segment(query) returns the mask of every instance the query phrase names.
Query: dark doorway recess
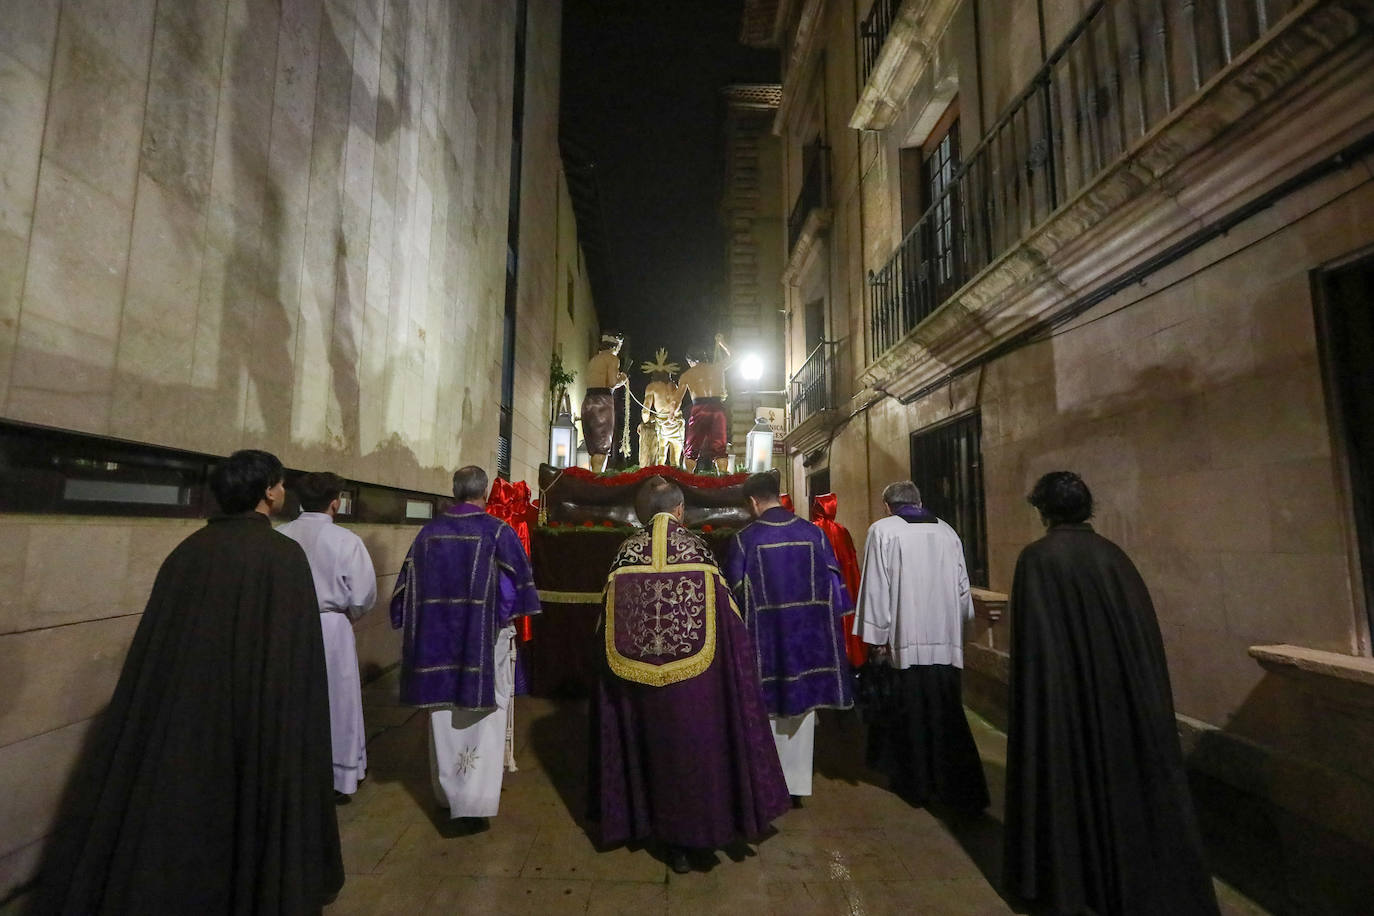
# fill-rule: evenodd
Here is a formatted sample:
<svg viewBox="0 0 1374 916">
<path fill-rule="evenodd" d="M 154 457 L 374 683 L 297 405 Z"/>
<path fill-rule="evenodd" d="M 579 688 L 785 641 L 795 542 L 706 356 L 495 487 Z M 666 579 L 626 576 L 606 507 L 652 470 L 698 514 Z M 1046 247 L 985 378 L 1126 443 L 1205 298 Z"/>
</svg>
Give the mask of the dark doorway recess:
<svg viewBox="0 0 1374 916">
<path fill-rule="evenodd" d="M 807 513 L 809 518 L 809 501 L 820 495 L 832 492 L 830 488 L 830 473 L 828 468 L 807 475 L 807 492 L 808 504 Z"/>
<path fill-rule="evenodd" d="M 977 411 L 911 434 L 911 478 L 921 492 L 924 506 L 955 529 L 962 541 L 970 581 L 974 586 L 988 587 L 988 555 L 981 453 L 981 417 Z"/>
<path fill-rule="evenodd" d="M 1323 363 L 1329 414 L 1337 459 L 1344 461 L 1355 532 L 1365 608 L 1374 629 L 1374 505 L 1374 373 L 1374 256 L 1366 256 L 1355 262 L 1315 274 L 1316 324 Z"/>
</svg>

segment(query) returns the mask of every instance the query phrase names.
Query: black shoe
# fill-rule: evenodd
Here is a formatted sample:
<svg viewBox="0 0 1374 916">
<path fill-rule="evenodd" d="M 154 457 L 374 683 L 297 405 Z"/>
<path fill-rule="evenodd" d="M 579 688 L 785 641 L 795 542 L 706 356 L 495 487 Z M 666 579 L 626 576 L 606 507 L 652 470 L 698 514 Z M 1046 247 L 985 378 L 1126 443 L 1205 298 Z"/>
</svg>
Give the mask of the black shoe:
<svg viewBox="0 0 1374 916">
<path fill-rule="evenodd" d="M 679 847 L 674 847 L 669 850 L 667 858 L 670 867 L 675 874 L 686 874 L 691 871 L 691 867 L 686 850 Z"/>
<path fill-rule="evenodd" d="M 791 805 L 793 809 L 801 809 L 803 806 L 803 796 L 791 795 Z"/>
<path fill-rule="evenodd" d="M 334 801 L 336 805 L 346 805 L 350 803 L 352 799 L 351 795 L 335 790 L 334 793 Z"/>
</svg>

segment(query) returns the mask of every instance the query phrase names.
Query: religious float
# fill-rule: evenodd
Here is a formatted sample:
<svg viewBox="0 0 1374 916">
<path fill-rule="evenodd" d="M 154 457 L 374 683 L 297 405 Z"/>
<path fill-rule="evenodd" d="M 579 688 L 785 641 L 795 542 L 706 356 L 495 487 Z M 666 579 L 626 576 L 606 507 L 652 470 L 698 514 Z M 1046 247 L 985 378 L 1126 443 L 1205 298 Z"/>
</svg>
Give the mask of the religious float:
<svg viewBox="0 0 1374 916">
<path fill-rule="evenodd" d="M 594 637 L 608 571 L 623 540 L 640 529 L 634 508 L 635 496 L 645 481 L 660 475 L 683 488 L 687 526 L 700 533 L 720 560 L 730 536 L 750 520 L 741 489 L 749 474 L 698 475 L 670 466 L 654 466 L 623 473 L 599 474 L 578 467 L 560 468 L 542 464 L 539 475 L 540 499 L 535 522 L 530 529 L 531 561 L 544 612 L 532 621 L 533 637 L 525 646 L 531 693 L 541 696 L 585 696 L 595 676 L 598 647 Z"/>
</svg>

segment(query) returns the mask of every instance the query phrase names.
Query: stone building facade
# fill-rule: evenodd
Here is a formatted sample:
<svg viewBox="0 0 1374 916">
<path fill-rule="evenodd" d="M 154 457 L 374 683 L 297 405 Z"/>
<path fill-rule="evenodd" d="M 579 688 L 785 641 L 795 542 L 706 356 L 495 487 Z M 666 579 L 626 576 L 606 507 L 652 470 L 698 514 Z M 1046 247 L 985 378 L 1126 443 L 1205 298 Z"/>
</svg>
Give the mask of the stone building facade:
<svg viewBox="0 0 1374 916">
<path fill-rule="evenodd" d="M 1018 551 L 1041 533 L 1025 495 L 1039 474 L 1064 467 L 1082 473 L 1100 503 L 1094 524 L 1135 558 L 1154 596 L 1170 664 L 1176 707 L 1215 869 L 1277 912 L 1357 912 L 1368 906 L 1374 845 L 1374 669 L 1369 640 L 1369 446 L 1355 417 L 1368 416 L 1369 304 L 1374 215 L 1374 6 L 1364 0 L 1270 0 L 1206 3 L 1130 0 L 748 0 L 742 40 L 781 49 L 784 82 L 774 129 L 783 142 L 783 211 L 793 213 L 784 273 L 792 402 L 788 436 L 793 492 L 828 488 L 839 494 L 840 518 L 861 541 L 887 482 L 913 476 L 933 506 L 962 532 L 977 585 L 1008 592 Z M 983 613 L 970 634 L 965 684 L 970 705 L 995 722 L 1005 717 L 1009 622 Z M 819 377 L 824 394 L 805 401 L 795 394 Z"/>
<path fill-rule="evenodd" d="M 782 346 L 782 288 L 780 283 L 782 250 L 781 187 L 776 178 L 780 168 L 781 144 L 771 129 L 780 96 L 778 85 L 736 84 L 721 90 L 725 108 L 725 187 L 720 210 L 727 230 L 726 291 L 720 325 L 730 346 L 738 356 L 752 355 L 759 359 L 763 374 L 758 380 L 743 383 L 754 392 L 781 391 L 786 365 Z M 732 450 L 742 456 L 747 434 L 754 424 L 756 407 L 781 407 L 780 396 L 737 391 L 729 397 Z"/>
<path fill-rule="evenodd" d="M 352 480 L 422 493 L 446 494 L 454 467 L 473 462 L 495 470 L 503 367 L 513 359 L 511 477 L 532 480 L 548 448 L 550 355 L 561 346 L 583 355 L 597 328 L 558 148 L 560 6 L 556 0 L 469 3 L 279 0 L 3 0 L 0 31 L 0 420 L 215 457 L 246 446 L 269 449 L 291 469 L 331 469 Z M 0 765 L 0 900 L 30 879 L 40 860 L 73 762 L 109 697 L 159 563 L 200 522 L 194 519 L 0 513 Z M 393 665 L 399 653 L 383 607 L 416 526 L 412 524 L 358 524 L 376 564 L 383 606 L 359 622 L 359 650 L 366 673 Z M 518 239 L 509 239 L 517 43 L 524 42 Z M 508 265 L 517 268 L 514 354 L 502 340 Z M 18 486 L 7 454 L 3 473 L 7 495 Z"/>
</svg>

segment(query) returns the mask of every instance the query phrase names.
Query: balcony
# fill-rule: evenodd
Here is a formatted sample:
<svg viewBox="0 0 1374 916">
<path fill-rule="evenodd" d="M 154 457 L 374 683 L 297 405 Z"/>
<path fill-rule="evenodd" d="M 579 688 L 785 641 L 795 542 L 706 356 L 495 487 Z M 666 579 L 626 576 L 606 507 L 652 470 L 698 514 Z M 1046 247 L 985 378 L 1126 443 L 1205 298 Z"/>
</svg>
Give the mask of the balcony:
<svg viewBox="0 0 1374 916">
<path fill-rule="evenodd" d="M 874 71 L 902 4 L 902 0 L 875 0 L 860 29 L 862 82 L 866 84 Z"/>
<path fill-rule="evenodd" d="M 944 85 L 953 74 L 948 72 L 949 60 L 958 52 L 946 42 L 947 28 L 962 0 L 875 0 L 859 30 L 860 95 L 848 124 L 856 130 L 883 130 L 891 124 L 928 69 L 937 96 L 952 97 L 953 87 Z"/>
<path fill-rule="evenodd" d="M 788 447 L 798 451 L 807 451 L 824 439 L 829 430 L 838 420 L 836 380 L 836 342 L 825 341 L 816 346 L 789 382 L 789 421 L 787 439 Z"/>
<path fill-rule="evenodd" d="M 1323 58 L 1356 57 L 1366 5 L 1358 0 L 1213 0 L 1097 0 L 957 170 L 943 195 L 925 212 L 881 268 L 870 272 L 869 360 L 862 380 L 906 396 L 930 380 L 917 364 L 953 366 L 1045 316 L 1065 295 L 1044 287 L 1061 284 L 1070 293 L 1090 270 L 1100 275 L 1198 220 L 1196 213 L 1180 212 L 1177 226 L 1142 216 L 1142 207 L 1183 209 L 1164 177 L 1172 169 L 1201 160 L 1188 179 L 1196 193 L 1235 194 L 1294 160 L 1293 129 L 1271 113 L 1237 131 L 1231 127 L 1318 67 Z M 1281 147 L 1280 131 L 1288 145 L 1255 167 L 1260 147 Z M 1251 155 L 1244 182 L 1237 181 L 1241 155 Z M 1236 144 L 1235 152 L 1217 156 L 1219 145 Z M 1132 233 L 1139 237 L 1135 249 L 1120 242 Z M 1353 121 L 1362 115 L 1356 110 L 1340 120 Z"/>
</svg>

